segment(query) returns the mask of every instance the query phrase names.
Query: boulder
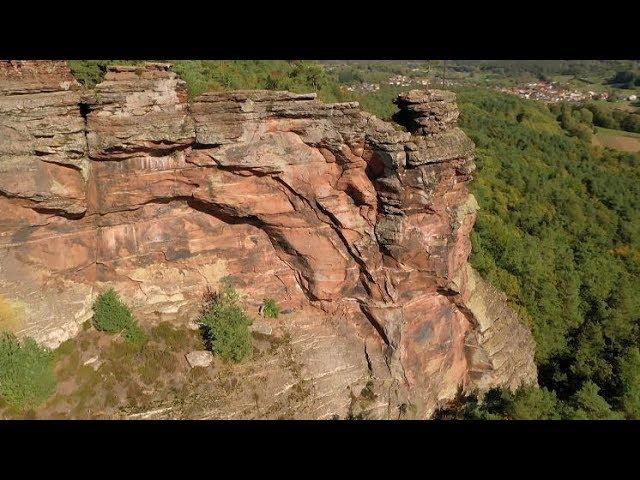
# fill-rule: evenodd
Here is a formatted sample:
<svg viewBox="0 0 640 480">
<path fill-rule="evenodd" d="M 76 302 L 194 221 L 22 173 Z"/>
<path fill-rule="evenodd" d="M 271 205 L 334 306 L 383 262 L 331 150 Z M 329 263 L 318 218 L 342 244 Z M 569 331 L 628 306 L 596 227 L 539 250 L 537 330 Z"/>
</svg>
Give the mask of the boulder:
<svg viewBox="0 0 640 480">
<path fill-rule="evenodd" d="M 184 355 L 191 368 L 200 367 L 208 367 L 213 361 L 213 355 L 210 351 L 205 350 L 201 351 L 194 351 Z"/>
</svg>

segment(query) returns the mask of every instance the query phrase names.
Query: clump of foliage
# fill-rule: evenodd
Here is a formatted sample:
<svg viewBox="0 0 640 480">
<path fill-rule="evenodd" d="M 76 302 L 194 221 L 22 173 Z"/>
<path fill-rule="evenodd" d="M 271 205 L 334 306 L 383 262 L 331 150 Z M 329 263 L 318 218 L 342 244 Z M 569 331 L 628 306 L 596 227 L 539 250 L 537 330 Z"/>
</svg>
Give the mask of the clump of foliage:
<svg viewBox="0 0 640 480">
<path fill-rule="evenodd" d="M 577 420 L 584 419 L 621 419 L 625 416 L 620 412 L 614 411 L 609 405 L 599 394 L 599 388 L 592 382 L 586 382 L 583 386 L 573 397 L 571 402 L 565 402 L 558 400 L 556 394 L 545 387 L 539 388 L 535 386 L 521 386 L 515 391 L 495 387 L 486 392 L 481 401 L 476 393 L 465 396 L 461 396 L 448 406 L 435 413 L 435 417 L 441 419 L 502 420 L 546 420 L 569 419 Z"/>
<path fill-rule="evenodd" d="M 636 113 L 624 111 L 607 104 L 600 102 L 587 102 L 583 104 L 571 104 L 565 103 L 552 105 L 551 110 L 557 117 L 563 129 L 574 135 L 579 137 L 584 140 L 589 141 L 590 135 L 585 137 L 584 131 L 592 131 L 596 126 L 609 129 L 622 130 L 634 133 L 640 133 L 640 115 Z"/>
<path fill-rule="evenodd" d="M 205 305 L 204 311 L 199 320 L 208 347 L 216 354 L 227 360 L 239 362 L 248 357 L 252 351 L 251 337 L 249 329 L 252 321 L 239 304 L 239 295 L 232 286 L 227 284 L 220 293 Z"/>
<path fill-rule="evenodd" d="M 579 109 L 573 109 L 570 104 L 564 104 L 560 107 L 561 109 L 558 118 L 561 127 L 571 135 L 577 137 L 586 142 L 590 142 L 594 130 L 593 119 L 593 115 L 590 110 L 585 108 Z"/>
<path fill-rule="evenodd" d="M 81 83 L 87 87 L 91 88 L 102 81 L 109 65 L 114 65 L 118 64 L 123 65 L 135 65 L 145 63 L 141 60 L 70 60 L 66 63 L 68 63 L 70 69 L 75 78 Z"/>
<path fill-rule="evenodd" d="M 56 379 L 54 373 L 54 359 L 52 354 L 48 349 L 41 347 L 31 338 L 27 338 L 20 342 L 12 333 L 3 333 L 0 337 L 0 395 L 8 405 L 21 409 L 25 409 L 34 407 L 45 401 L 56 389 Z"/>
<path fill-rule="evenodd" d="M 640 289 L 640 155 L 595 148 L 581 138 L 567 136 L 548 107 L 541 103 L 480 89 L 461 89 L 457 95 L 461 112 L 460 125 L 476 144 L 477 176 L 470 186 L 481 207 L 471 238 L 473 247 L 471 263 L 489 281 L 506 292 L 515 309 L 532 330 L 536 343 L 536 360 L 539 371 L 539 383 L 548 394 L 531 390 L 514 397 L 518 409 L 510 402 L 499 403 L 488 413 L 503 411 L 508 418 L 524 418 L 527 407 L 535 417 L 556 416 L 563 418 L 640 418 L 640 298 L 637 294 Z M 581 120 L 588 121 L 589 114 L 578 109 Z"/>
<path fill-rule="evenodd" d="M 623 70 L 621 71 L 617 71 L 615 75 L 607 81 L 608 84 L 617 85 L 625 89 L 629 89 L 640 86 L 640 72 L 631 70 Z"/>
<path fill-rule="evenodd" d="M 267 298 L 263 300 L 263 310 L 262 308 L 263 313 L 266 318 L 277 318 L 280 312 L 280 308 L 277 304 L 275 300 L 271 298 Z"/>
<path fill-rule="evenodd" d="M 121 333 L 126 341 L 136 344 L 142 343 L 146 340 L 146 336 L 133 317 L 129 308 L 124 304 L 115 290 L 110 289 L 99 295 L 93 306 L 94 315 L 93 322 L 96 329 L 102 331 L 113 334 L 116 333 Z"/>
<path fill-rule="evenodd" d="M 560 419 L 556 395 L 545 388 L 539 388 L 532 386 L 522 386 L 514 392 L 504 389 L 493 388 L 486 393 L 482 401 L 479 401 L 477 395 L 471 395 L 463 405 L 462 418 L 467 419 L 486 419 L 490 420 L 503 419 L 526 420 L 541 420 Z"/>
<path fill-rule="evenodd" d="M 106 72 L 107 67 L 111 62 L 107 60 L 68 60 L 68 64 L 71 71 L 74 76 L 79 82 L 88 87 L 92 87 L 101 82 Z"/>
</svg>

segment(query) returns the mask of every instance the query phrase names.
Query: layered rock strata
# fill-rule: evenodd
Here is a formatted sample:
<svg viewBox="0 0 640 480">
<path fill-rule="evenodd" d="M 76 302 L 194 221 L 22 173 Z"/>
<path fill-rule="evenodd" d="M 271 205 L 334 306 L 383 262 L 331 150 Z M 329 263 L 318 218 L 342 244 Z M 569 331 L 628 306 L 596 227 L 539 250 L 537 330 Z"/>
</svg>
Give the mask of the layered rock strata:
<svg viewBox="0 0 640 480">
<path fill-rule="evenodd" d="M 108 285 L 118 289 L 142 322 L 170 321 L 185 325 L 197 315 L 204 294 L 230 280 L 242 294 L 248 310 L 256 315 L 263 298 L 272 297 L 293 313 L 284 324 L 304 365 L 299 373 L 311 386 L 317 402 L 305 415 L 317 418 L 348 414 L 353 404 L 352 392 L 372 384 L 378 398 L 369 415 L 395 418 L 409 406 L 417 417 L 428 417 L 438 405 L 456 395 L 458 390 L 536 382 L 532 337 L 509 307 L 467 264 L 477 204 L 465 185 L 474 169 L 473 144 L 456 125 L 458 113 L 453 92 L 416 90 L 398 96 L 397 126 L 360 110 L 357 103 L 323 104 L 312 94 L 266 91 L 209 92 L 188 103 L 184 82 L 164 64 L 110 68 L 103 82 L 90 91 L 81 90 L 63 62 L 4 62 L 0 62 L 0 296 L 13 307 L 15 329 L 52 347 L 73 335 L 91 315 L 91 302 Z"/>
</svg>

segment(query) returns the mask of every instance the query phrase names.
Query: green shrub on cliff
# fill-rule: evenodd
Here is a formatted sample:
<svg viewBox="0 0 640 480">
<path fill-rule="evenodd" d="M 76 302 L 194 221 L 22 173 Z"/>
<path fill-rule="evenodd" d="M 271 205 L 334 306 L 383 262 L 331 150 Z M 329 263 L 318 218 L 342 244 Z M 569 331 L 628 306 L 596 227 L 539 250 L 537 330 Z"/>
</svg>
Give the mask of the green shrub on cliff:
<svg viewBox="0 0 640 480">
<path fill-rule="evenodd" d="M 280 308 L 277 304 L 275 300 L 271 298 L 267 298 L 263 300 L 263 313 L 266 318 L 277 318 L 280 312 Z"/>
<path fill-rule="evenodd" d="M 147 338 L 133 317 L 129 308 L 122 301 L 119 296 L 113 289 L 109 290 L 99 295 L 93 306 L 94 313 L 93 322 L 97 330 L 103 331 L 109 333 L 122 333 L 123 337 L 129 342 L 134 343 L 141 343 Z"/>
<path fill-rule="evenodd" d="M 252 350 L 251 337 L 249 329 L 252 321 L 239 304 L 239 295 L 232 286 L 226 285 L 222 291 L 205 306 L 204 312 L 199 320 L 204 336 L 209 348 L 216 354 L 227 360 L 239 362 L 248 357 Z"/>
<path fill-rule="evenodd" d="M 120 61 L 116 60 L 69 60 L 68 63 L 70 69 L 75 78 L 81 83 L 87 87 L 92 88 L 98 83 L 102 82 L 108 66 L 114 64 L 133 65 L 143 63 L 141 60 L 124 60 Z"/>
<path fill-rule="evenodd" d="M 55 391 L 56 383 L 54 372 L 54 359 L 52 353 L 47 349 L 39 346 L 33 339 L 29 338 L 19 341 L 12 333 L 2 333 L 0 337 L 0 395 L 6 403 L 15 408 L 24 409 L 35 407 L 44 401 Z"/>
</svg>

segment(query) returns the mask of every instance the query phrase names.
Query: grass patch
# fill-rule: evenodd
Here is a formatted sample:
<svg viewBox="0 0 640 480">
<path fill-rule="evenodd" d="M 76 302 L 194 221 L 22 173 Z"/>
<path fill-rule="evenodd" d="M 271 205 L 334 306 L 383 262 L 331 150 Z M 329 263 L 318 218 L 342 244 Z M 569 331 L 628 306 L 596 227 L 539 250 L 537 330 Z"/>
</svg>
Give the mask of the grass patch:
<svg viewBox="0 0 640 480">
<path fill-rule="evenodd" d="M 5 296 L 0 295 L 0 331 L 10 331 L 14 332 L 18 330 L 21 324 L 17 309 L 11 302 L 4 297 Z"/>
<path fill-rule="evenodd" d="M 156 342 L 165 344 L 168 349 L 176 351 L 183 347 L 185 344 L 189 343 L 190 338 L 189 331 L 182 329 L 175 329 L 170 323 L 165 321 L 166 322 L 162 322 L 152 329 L 149 335 L 151 340 Z"/>
<path fill-rule="evenodd" d="M 622 130 L 618 130 L 605 128 L 601 127 L 596 127 L 598 135 L 613 136 L 621 136 L 640 139 L 640 133 L 630 132 Z"/>
<path fill-rule="evenodd" d="M 133 343 L 117 337 L 108 340 L 94 329 L 80 331 L 79 336 L 63 343 L 52 354 L 55 360 L 55 373 L 59 387 L 47 402 L 36 410 L 37 418 L 120 418 L 129 413 L 153 409 L 156 402 L 171 402 L 176 394 L 175 389 L 182 390 L 189 369 L 183 357 L 186 352 L 203 348 L 201 336 L 195 331 L 176 329 L 166 321 L 144 332 L 149 341 L 142 343 Z M 24 418 L 27 411 L 9 410 L 6 400 L 3 405 L 0 401 L 0 410 L 14 418 Z M 83 364 L 87 360 L 95 355 L 99 366 Z"/>
<path fill-rule="evenodd" d="M 602 128 L 603 127 L 597 127 L 597 134 L 593 136 L 592 143 L 595 145 L 611 148 L 617 150 L 629 152 L 636 152 L 640 151 L 640 134 L 632 132 Z"/>
</svg>

